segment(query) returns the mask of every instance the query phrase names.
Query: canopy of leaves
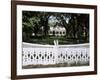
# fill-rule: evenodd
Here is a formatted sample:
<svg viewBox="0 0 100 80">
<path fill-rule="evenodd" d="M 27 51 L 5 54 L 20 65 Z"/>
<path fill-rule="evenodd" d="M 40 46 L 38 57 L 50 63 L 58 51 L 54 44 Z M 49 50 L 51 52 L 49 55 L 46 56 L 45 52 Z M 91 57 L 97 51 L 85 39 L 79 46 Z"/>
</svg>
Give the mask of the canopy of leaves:
<svg viewBox="0 0 100 80">
<path fill-rule="evenodd" d="M 66 30 L 66 36 L 65 34 L 63 41 L 65 38 L 65 42 L 69 40 L 73 40 L 74 42 L 79 43 L 84 42 L 82 43 L 89 42 L 89 14 L 72 13 L 66 13 L 50 12 L 45 12 L 29 11 L 23 11 L 22 14 L 22 18 L 23 34 L 23 41 L 28 42 L 32 41 L 32 40 L 37 38 L 42 40 L 42 38 L 47 38 L 45 39 L 49 38 L 48 39 L 50 38 L 48 31 L 49 33 L 50 27 L 54 27 L 59 26 L 64 27 Z"/>
</svg>

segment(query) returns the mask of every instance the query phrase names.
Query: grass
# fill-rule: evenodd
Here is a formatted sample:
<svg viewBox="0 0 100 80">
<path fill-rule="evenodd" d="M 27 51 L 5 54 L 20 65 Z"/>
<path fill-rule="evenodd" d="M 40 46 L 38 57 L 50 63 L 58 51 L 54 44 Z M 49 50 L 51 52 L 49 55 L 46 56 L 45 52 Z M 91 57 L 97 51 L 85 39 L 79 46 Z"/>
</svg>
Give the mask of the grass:
<svg viewBox="0 0 100 80">
<path fill-rule="evenodd" d="M 89 66 L 89 62 L 85 63 L 81 64 L 83 63 L 77 62 L 78 63 L 75 62 L 70 64 L 66 63 L 62 63 L 54 64 L 44 65 L 40 64 L 36 65 L 33 64 L 33 65 L 22 66 L 23 69 L 27 69 L 36 68 L 49 68 L 54 67 L 52 68 L 57 67 L 69 67 L 82 66 Z"/>
<path fill-rule="evenodd" d="M 26 42 L 30 43 L 34 43 L 41 44 L 45 44 L 43 45 L 48 44 L 53 45 L 54 44 L 54 40 L 58 40 L 60 45 L 61 43 L 62 45 L 67 44 L 71 44 L 84 43 L 84 42 L 87 43 L 83 40 L 78 41 L 80 40 L 77 39 L 73 39 L 75 38 L 72 39 L 72 38 L 69 39 L 64 36 L 60 37 L 50 36 L 44 37 L 42 36 L 34 37 L 35 36 L 31 37 L 31 39 Z"/>
</svg>

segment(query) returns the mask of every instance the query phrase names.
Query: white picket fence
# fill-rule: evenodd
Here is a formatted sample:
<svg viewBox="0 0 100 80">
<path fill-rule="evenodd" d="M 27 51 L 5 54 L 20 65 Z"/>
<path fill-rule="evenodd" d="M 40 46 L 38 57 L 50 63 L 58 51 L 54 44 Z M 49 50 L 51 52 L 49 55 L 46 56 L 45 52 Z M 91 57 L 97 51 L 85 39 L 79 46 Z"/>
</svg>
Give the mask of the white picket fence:
<svg viewBox="0 0 100 80">
<path fill-rule="evenodd" d="M 90 54 L 89 56 L 90 52 L 89 49 L 89 45 L 88 43 L 86 44 L 70 45 L 60 45 L 56 46 L 52 45 L 43 45 L 33 44 L 27 43 L 23 43 L 23 47 L 22 60 L 23 58 L 22 63 L 24 64 L 22 64 L 23 66 L 32 65 L 37 65 L 41 64 L 44 65 L 55 64 L 62 63 L 66 63 L 70 65 L 71 63 L 75 63 L 77 64 L 79 62 L 82 64 L 89 62 Z"/>
</svg>

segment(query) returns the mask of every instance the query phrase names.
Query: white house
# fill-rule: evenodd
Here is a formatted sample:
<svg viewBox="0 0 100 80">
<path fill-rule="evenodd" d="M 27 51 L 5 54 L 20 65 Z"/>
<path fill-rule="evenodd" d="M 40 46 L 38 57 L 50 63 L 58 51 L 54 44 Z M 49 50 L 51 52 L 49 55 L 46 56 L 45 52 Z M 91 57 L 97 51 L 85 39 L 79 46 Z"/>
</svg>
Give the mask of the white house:
<svg viewBox="0 0 100 80">
<path fill-rule="evenodd" d="M 57 27 L 50 27 L 49 34 L 50 35 L 61 36 L 65 36 L 66 34 L 66 29 L 65 28 L 60 26 L 55 26 Z"/>
</svg>

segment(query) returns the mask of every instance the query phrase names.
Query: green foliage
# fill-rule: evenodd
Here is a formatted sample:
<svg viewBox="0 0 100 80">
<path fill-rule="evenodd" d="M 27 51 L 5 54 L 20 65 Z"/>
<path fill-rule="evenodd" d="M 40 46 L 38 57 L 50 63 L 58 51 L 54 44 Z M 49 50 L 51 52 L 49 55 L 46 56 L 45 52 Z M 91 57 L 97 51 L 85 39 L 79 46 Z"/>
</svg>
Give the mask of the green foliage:
<svg viewBox="0 0 100 80">
<path fill-rule="evenodd" d="M 33 42 L 33 44 L 36 39 L 37 43 L 39 41 L 43 43 L 45 43 L 47 41 L 47 42 L 52 44 L 51 40 L 52 41 L 53 41 L 49 36 L 48 30 L 49 32 L 50 28 L 51 27 L 61 26 L 64 27 L 66 30 L 66 35 L 64 36 L 64 40 L 61 38 L 59 38 L 59 42 L 63 44 L 64 43 L 66 44 L 71 42 L 72 43 L 84 43 L 89 42 L 89 14 L 85 14 L 71 13 L 65 13 L 49 12 L 43 12 L 23 11 L 22 13 L 22 17 L 23 33 L 23 41 L 28 42 Z M 54 34 L 55 36 L 55 32 L 53 32 L 53 35 L 55 38 Z M 42 38 L 47 39 L 43 41 Z M 38 38 L 39 37 L 42 39 L 38 40 Z M 50 38 L 48 39 L 46 38 Z M 53 39 L 55 39 L 54 37 Z"/>
</svg>

